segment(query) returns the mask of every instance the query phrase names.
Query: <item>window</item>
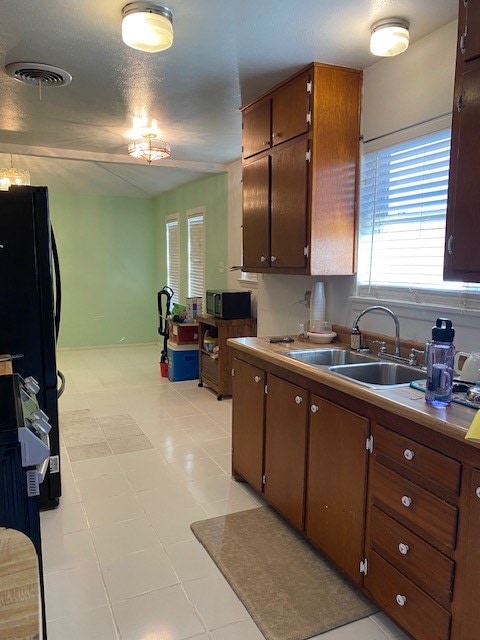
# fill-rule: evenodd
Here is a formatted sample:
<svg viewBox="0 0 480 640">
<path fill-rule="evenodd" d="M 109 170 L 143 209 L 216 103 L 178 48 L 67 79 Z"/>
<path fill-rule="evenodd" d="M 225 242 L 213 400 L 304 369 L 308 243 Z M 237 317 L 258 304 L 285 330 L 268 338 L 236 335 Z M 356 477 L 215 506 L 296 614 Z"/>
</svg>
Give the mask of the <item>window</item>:
<svg viewBox="0 0 480 640">
<path fill-rule="evenodd" d="M 424 292 L 437 293 L 480 290 L 472 285 L 443 281 L 443 262 L 450 149 L 450 130 L 443 130 L 363 155 L 360 191 L 360 205 L 357 290 L 360 296 L 431 302 L 425 297 Z"/>
<path fill-rule="evenodd" d="M 172 216 L 167 218 L 166 227 L 166 243 L 167 265 L 167 285 L 173 290 L 174 294 L 172 298 L 172 302 L 179 303 L 180 273 L 180 260 L 179 231 L 179 223 L 178 216 Z"/>
<path fill-rule="evenodd" d="M 188 230 L 188 297 L 203 297 L 205 289 L 205 236 L 204 221 L 205 213 L 204 209 L 198 209 L 187 212 Z"/>
</svg>

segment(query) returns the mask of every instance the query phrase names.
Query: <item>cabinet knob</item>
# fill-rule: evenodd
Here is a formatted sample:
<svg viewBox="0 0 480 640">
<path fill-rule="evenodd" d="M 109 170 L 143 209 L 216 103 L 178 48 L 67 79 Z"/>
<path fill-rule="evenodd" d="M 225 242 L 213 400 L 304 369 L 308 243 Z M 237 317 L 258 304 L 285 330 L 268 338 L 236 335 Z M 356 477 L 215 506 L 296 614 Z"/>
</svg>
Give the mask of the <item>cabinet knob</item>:
<svg viewBox="0 0 480 640">
<path fill-rule="evenodd" d="M 271 258 L 271 262 L 275 262 L 277 259 L 277 257 L 272 255 Z"/>
<path fill-rule="evenodd" d="M 398 546 L 399 551 L 402 555 L 406 555 L 407 554 L 409 550 L 409 546 L 407 544 L 401 543 Z"/>
<path fill-rule="evenodd" d="M 406 507 L 410 507 L 412 503 L 412 498 L 409 497 L 404 495 L 401 499 L 402 504 Z"/>
<path fill-rule="evenodd" d="M 316 405 L 312 405 L 311 408 L 311 412 L 313 413 L 317 413 L 319 409 L 320 408 Z"/>
<path fill-rule="evenodd" d="M 304 399 L 300 396 L 298 394 L 295 398 L 295 402 L 298 404 L 301 404 L 303 400 Z"/>
<path fill-rule="evenodd" d="M 264 139 L 263 146 L 266 146 L 270 144 L 270 140 L 269 139 L 266 139 L 265 141 Z"/>
<path fill-rule="evenodd" d="M 476 489 L 476 493 L 475 491 L 477 497 L 480 498 L 480 487 L 477 487 Z"/>
<path fill-rule="evenodd" d="M 260 259 L 263 264 L 264 261 L 265 263 L 267 259 L 266 257 L 262 255 Z"/>
<path fill-rule="evenodd" d="M 411 461 L 414 457 L 415 454 L 413 450 L 407 448 L 404 452 L 404 456 L 406 460 Z"/>
<path fill-rule="evenodd" d="M 261 381 L 261 377 L 257 375 L 254 377 L 254 381 L 257 383 Z"/>
<path fill-rule="evenodd" d="M 396 596 L 396 601 L 399 606 L 405 606 L 407 600 L 406 596 L 405 596 L 398 594 Z"/>
</svg>

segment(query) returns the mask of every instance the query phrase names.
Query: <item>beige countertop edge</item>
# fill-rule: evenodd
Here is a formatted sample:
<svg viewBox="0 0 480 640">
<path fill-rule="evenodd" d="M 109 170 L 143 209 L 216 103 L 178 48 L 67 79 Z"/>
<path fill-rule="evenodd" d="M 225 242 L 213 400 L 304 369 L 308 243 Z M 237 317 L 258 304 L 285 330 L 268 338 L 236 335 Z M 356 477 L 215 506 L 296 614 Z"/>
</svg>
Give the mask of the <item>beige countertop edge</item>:
<svg viewBox="0 0 480 640">
<path fill-rule="evenodd" d="M 466 433 L 475 414 L 475 410 L 457 403 L 443 409 L 437 409 L 425 403 L 424 394 L 408 386 L 380 390 L 368 388 L 338 377 L 327 371 L 286 357 L 285 353 L 293 350 L 318 348 L 347 347 L 349 346 L 339 342 L 324 345 L 314 344 L 298 339 L 291 343 L 270 344 L 269 338 L 232 338 L 227 341 L 230 346 L 271 363 L 308 378 L 403 417 L 465 443 L 480 450 L 480 444 L 465 440 Z"/>
</svg>

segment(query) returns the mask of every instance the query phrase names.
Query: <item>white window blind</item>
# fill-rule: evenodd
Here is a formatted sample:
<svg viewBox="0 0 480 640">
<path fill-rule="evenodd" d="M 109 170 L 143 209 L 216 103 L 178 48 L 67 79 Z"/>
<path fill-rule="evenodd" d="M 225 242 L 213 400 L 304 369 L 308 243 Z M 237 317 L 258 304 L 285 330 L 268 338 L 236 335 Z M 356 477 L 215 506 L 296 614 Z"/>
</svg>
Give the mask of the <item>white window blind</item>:
<svg viewBox="0 0 480 640">
<path fill-rule="evenodd" d="M 357 290 L 358 295 L 377 298 L 431 302 L 439 301 L 438 293 L 480 290 L 477 286 L 443 281 L 443 262 L 450 151 L 450 129 L 436 132 L 363 155 L 360 190 L 360 203 Z"/>
<path fill-rule="evenodd" d="M 190 213 L 187 218 L 188 222 L 188 297 L 203 297 L 205 289 L 205 243 L 204 212 Z"/>
<path fill-rule="evenodd" d="M 173 302 L 178 303 L 179 301 L 180 275 L 180 266 L 179 221 L 177 216 L 173 218 L 168 218 L 166 224 L 166 242 L 167 264 L 167 285 L 173 290 L 174 294 L 172 298 Z"/>
</svg>

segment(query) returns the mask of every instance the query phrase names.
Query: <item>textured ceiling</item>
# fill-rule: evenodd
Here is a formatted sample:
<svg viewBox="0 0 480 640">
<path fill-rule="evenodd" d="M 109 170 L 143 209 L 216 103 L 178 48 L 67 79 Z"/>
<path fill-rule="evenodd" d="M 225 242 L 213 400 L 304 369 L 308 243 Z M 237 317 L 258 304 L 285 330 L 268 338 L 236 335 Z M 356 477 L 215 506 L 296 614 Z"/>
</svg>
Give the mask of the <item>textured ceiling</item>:
<svg viewBox="0 0 480 640">
<path fill-rule="evenodd" d="M 135 196 L 153 195 L 224 168 L 241 155 L 241 128 L 239 108 L 272 85 L 314 60 L 364 69 L 379 60 L 368 52 L 370 25 L 380 18 L 399 15 L 410 19 L 412 42 L 456 19 L 457 0 L 300 0 L 296 3 L 284 0 L 170 0 L 165 3 L 174 12 L 174 47 L 156 55 L 132 50 L 121 41 L 121 10 L 126 0 L 0 0 L 0 68 L 13 61 L 33 61 L 56 65 L 72 74 L 73 82 L 65 87 L 43 89 L 41 101 L 37 87 L 17 82 L 0 71 L 0 165 L 9 164 L 9 153 L 14 153 L 15 165 L 30 170 L 34 184 L 47 184 L 55 189 Z M 132 136 L 133 116 L 145 113 L 157 120 L 160 133 L 172 146 L 172 158 L 149 167 L 137 162 L 130 163 L 125 149 Z"/>
</svg>

